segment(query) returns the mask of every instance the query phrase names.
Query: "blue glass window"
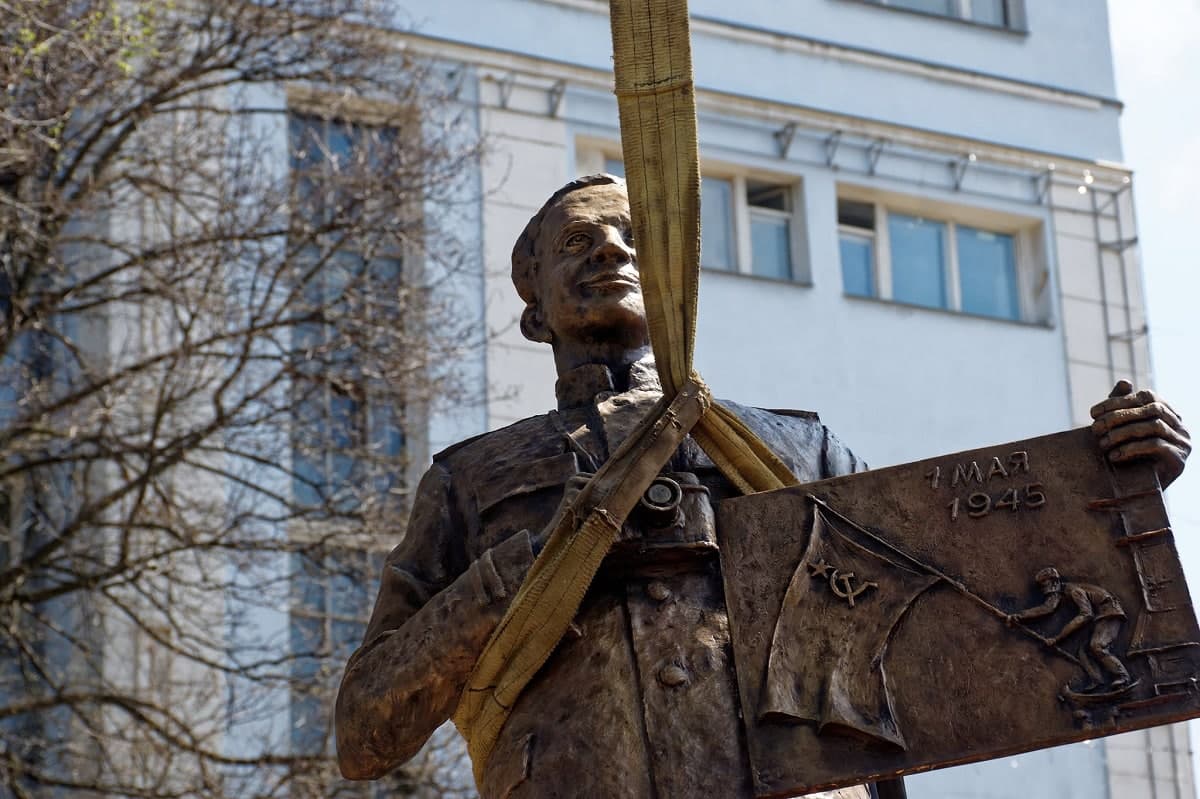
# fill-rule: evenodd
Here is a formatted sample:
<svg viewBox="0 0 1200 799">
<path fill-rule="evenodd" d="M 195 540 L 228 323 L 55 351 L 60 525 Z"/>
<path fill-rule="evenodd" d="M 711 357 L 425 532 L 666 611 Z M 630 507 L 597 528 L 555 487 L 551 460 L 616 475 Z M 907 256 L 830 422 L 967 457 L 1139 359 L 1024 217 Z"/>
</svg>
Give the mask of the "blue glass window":
<svg viewBox="0 0 1200 799">
<path fill-rule="evenodd" d="M 851 296 L 878 297 L 876 271 L 875 234 L 875 207 L 873 203 L 842 199 L 838 199 L 839 248 L 844 292 Z"/>
<path fill-rule="evenodd" d="M 855 296 L 876 297 L 874 242 L 873 238 L 844 232 L 840 235 L 839 244 L 844 290 L 846 294 Z"/>
<path fill-rule="evenodd" d="M 1022 318 L 1015 234 L 994 232 L 950 221 L 946 222 L 893 212 L 886 212 L 887 250 L 877 250 L 876 207 L 873 203 L 838 199 L 839 252 L 845 293 L 850 296 L 877 297 L 926 307 L 952 309 L 981 316 L 1017 320 Z"/>
<path fill-rule="evenodd" d="M 706 177 L 702 179 L 701 202 L 701 263 L 704 267 L 729 271 L 735 271 L 736 257 L 733 217 L 733 189 L 731 181 L 717 178 Z"/>
<path fill-rule="evenodd" d="M 788 280 L 792 279 L 790 234 L 788 219 L 751 214 L 752 273 L 760 276 Z"/>
<path fill-rule="evenodd" d="M 890 214 L 888 218 L 888 231 L 890 240 L 893 300 L 929 307 L 947 308 L 946 267 L 946 227 L 944 223 L 898 214 Z"/>
<path fill-rule="evenodd" d="M 990 25 L 1003 26 L 1007 24 L 1004 0 L 970 0 L 970 18 L 974 21 Z"/>
<path fill-rule="evenodd" d="M 778 279 L 789 280 L 793 278 L 790 228 L 792 205 L 792 188 L 787 185 L 747 181 L 746 188 L 746 197 L 749 208 L 751 243 L 751 272 L 756 275 Z"/>
<path fill-rule="evenodd" d="M 1023 0 L 865 0 L 877 5 L 913 11 L 938 16 L 971 21 L 987 25 L 1012 28 L 1017 27 L 1017 19 L 1022 18 Z"/>
<path fill-rule="evenodd" d="M 885 4 L 900 8 L 947 16 L 957 16 L 958 8 L 958 0 L 884 0 Z"/>
<path fill-rule="evenodd" d="M 960 225 L 955 229 L 963 311 L 988 316 L 1017 320 L 1020 315 L 1013 236 L 990 232 Z"/>
</svg>

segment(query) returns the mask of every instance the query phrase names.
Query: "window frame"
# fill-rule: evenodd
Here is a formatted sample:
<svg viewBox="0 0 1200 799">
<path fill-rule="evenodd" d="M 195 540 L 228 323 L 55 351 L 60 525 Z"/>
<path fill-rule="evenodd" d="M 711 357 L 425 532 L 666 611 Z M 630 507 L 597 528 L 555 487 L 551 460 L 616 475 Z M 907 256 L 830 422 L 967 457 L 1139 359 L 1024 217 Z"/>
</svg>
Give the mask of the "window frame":
<svg viewBox="0 0 1200 799">
<path fill-rule="evenodd" d="M 1043 220 L 974 207 L 953 205 L 924 198 L 908 197 L 875 191 L 852 185 L 838 184 L 835 201 L 839 206 L 842 201 L 870 204 L 874 212 L 872 279 L 875 295 L 867 296 L 846 292 L 845 276 L 840 270 L 843 296 L 961 315 L 966 317 L 1046 326 L 1050 324 L 1050 309 L 1046 302 L 1048 282 L 1039 277 L 1049 268 L 1039 243 L 1043 229 Z M 890 217 L 894 214 L 914 217 L 945 225 L 945 261 L 943 268 L 947 303 L 943 306 L 924 305 L 895 299 L 890 228 Z M 963 309 L 961 266 L 959 256 L 958 231 L 961 226 L 989 233 L 1012 236 L 1013 245 L 1013 264 L 1018 316 L 1014 318 L 977 312 Z M 863 237 L 865 228 L 840 223 L 840 209 L 835 208 L 839 268 L 843 235 Z"/>
<path fill-rule="evenodd" d="M 1025 35 L 1029 34 L 1028 17 L 1024 0 L 1000 0 L 1005 20 L 1003 24 L 991 23 L 974 19 L 971 15 L 973 0 L 950 0 L 956 11 L 952 14 L 945 14 L 892 4 L 895 0 L 849 0 L 859 3 L 889 10 L 979 27 L 991 30 Z"/>
<path fill-rule="evenodd" d="M 879 262 L 878 251 L 881 245 L 881 233 L 874 228 L 868 229 L 839 222 L 837 226 L 838 242 L 839 266 L 841 266 L 841 241 L 844 236 L 870 242 L 871 254 L 869 281 L 871 293 L 867 295 L 847 292 L 845 288 L 845 273 L 842 269 L 843 292 L 848 296 L 869 299 L 882 299 L 884 291 L 881 285 L 882 277 Z M 891 295 L 890 274 L 889 268 L 887 278 L 887 295 Z M 883 240 L 887 239 L 886 230 L 882 235 Z"/>
</svg>

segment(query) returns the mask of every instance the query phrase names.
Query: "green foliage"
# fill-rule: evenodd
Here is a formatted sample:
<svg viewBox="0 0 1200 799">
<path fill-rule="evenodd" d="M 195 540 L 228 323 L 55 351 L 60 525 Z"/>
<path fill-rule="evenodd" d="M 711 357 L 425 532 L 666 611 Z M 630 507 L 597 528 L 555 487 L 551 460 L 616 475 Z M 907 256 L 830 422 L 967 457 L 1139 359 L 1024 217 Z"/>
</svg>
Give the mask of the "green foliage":
<svg viewBox="0 0 1200 799">
<path fill-rule="evenodd" d="M 35 0 L 17 5 L 17 16 L 23 19 L 6 47 L 15 59 L 37 59 L 45 61 L 74 58 L 81 54 L 95 66 L 108 65 L 127 78 L 134 73 L 136 62 L 145 57 L 157 57 L 162 51 L 157 39 L 162 19 L 176 10 L 174 0 L 126 2 L 103 0 L 88 4 L 90 8 L 82 13 L 71 13 L 69 18 L 60 18 L 63 4 L 50 3 L 45 0 Z M 24 74 L 33 75 L 38 71 L 30 64 Z"/>
</svg>

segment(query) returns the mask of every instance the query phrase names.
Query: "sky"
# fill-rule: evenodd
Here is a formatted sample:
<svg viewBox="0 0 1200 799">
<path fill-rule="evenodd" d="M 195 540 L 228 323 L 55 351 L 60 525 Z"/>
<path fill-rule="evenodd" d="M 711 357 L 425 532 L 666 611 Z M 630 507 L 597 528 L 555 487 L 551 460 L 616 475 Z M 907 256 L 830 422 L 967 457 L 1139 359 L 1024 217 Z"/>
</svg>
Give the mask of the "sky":
<svg viewBox="0 0 1200 799">
<path fill-rule="evenodd" d="M 1200 259 L 1197 244 L 1200 232 L 1200 0 L 1108 0 L 1118 96 L 1125 103 L 1122 124 L 1125 163 L 1133 169 L 1140 249 L 1144 273 L 1156 391 L 1179 412 L 1194 438 L 1200 438 Z M 1200 458 L 1198 454 L 1180 479 L 1167 490 L 1167 500 L 1178 547 L 1193 597 L 1200 595 Z M 1192 721 L 1191 734 L 1193 751 L 1200 749 L 1200 723 Z"/>
</svg>

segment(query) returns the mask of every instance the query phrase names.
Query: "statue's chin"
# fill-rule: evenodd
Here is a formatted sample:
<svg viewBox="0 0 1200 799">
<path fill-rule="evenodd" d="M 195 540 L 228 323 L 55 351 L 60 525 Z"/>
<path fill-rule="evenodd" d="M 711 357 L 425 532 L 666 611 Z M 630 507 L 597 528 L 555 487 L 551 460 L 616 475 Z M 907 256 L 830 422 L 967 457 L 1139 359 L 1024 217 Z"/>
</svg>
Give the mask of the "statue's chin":
<svg viewBox="0 0 1200 799">
<path fill-rule="evenodd" d="M 644 347 L 648 342 L 648 329 L 642 295 L 636 287 L 621 285 L 618 290 L 589 292 L 587 296 L 578 297 L 574 306 L 561 313 L 554 313 L 548 321 L 556 349 L 574 350 L 580 348 L 591 354 L 610 356 L 617 350 L 629 350 Z"/>
<path fill-rule="evenodd" d="M 646 321 L 644 315 L 632 312 L 625 314 L 613 314 L 601 319 L 591 319 L 588 324 L 579 326 L 565 335 L 555 335 L 556 343 L 575 342 L 575 346 L 579 346 L 591 351 L 633 350 L 646 346 L 649 342 Z"/>
<path fill-rule="evenodd" d="M 650 344 L 643 319 L 642 324 L 589 330 L 583 339 L 593 348 L 602 348 L 610 350 L 615 347 L 625 350 L 639 349 Z"/>
</svg>

